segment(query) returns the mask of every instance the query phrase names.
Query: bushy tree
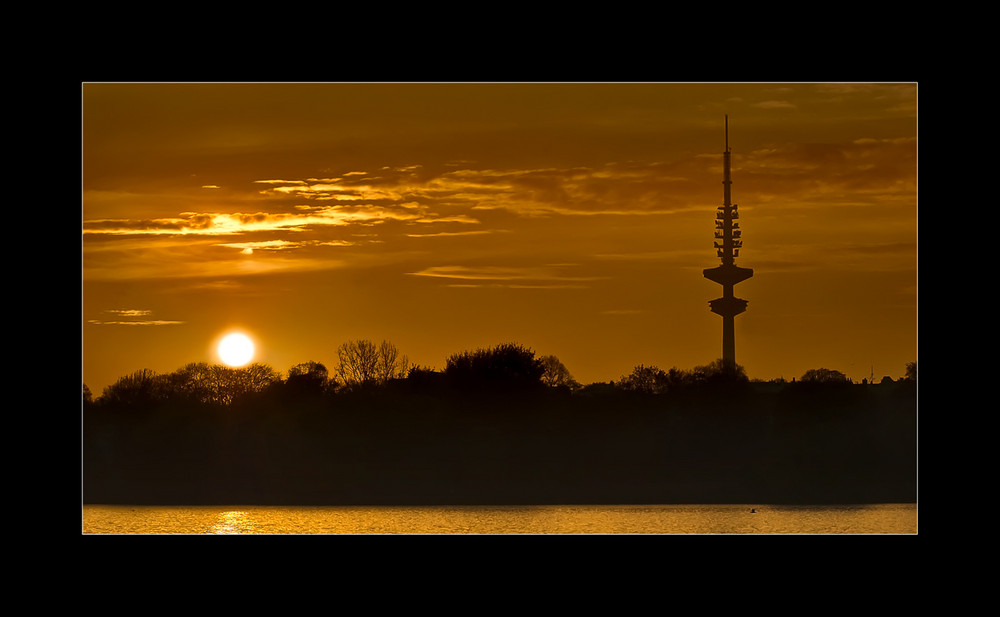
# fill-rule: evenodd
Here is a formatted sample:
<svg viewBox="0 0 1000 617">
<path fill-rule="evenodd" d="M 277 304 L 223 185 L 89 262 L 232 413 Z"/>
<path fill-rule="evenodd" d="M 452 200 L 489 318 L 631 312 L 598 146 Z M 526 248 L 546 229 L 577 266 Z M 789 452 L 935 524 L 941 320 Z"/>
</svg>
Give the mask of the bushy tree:
<svg viewBox="0 0 1000 617">
<path fill-rule="evenodd" d="M 802 376 L 800 381 L 805 383 L 828 384 L 839 384 L 850 383 L 850 379 L 843 373 L 836 370 L 824 368 L 808 369 Z"/>
<path fill-rule="evenodd" d="M 562 362 L 555 355 L 548 355 L 540 358 L 543 370 L 541 379 L 544 384 L 551 387 L 564 387 L 574 391 L 579 388 L 580 384 L 575 380 Z"/>
<path fill-rule="evenodd" d="M 315 395 L 322 394 L 331 385 L 327 368 L 323 364 L 311 361 L 304 363 L 296 364 L 288 370 L 288 377 L 285 383 L 287 391 L 295 395 Z"/>
<path fill-rule="evenodd" d="M 214 390 L 216 380 L 214 376 L 214 369 L 207 363 L 201 362 L 199 363 L 190 363 L 170 374 L 166 377 L 168 388 L 172 396 L 187 401 L 202 403 L 213 402 L 216 398 Z"/>
<path fill-rule="evenodd" d="M 667 373 L 655 366 L 637 365 L 630 374 L 621 378 L 618 382 L 617 387 L 623 391 L 645 394 L 659 394 L 665 392 L 668 388 L 671 382 Z"/>
<path fill-rule="evenodd" d="M 666 371 L 654 366 L 637 365 L 630 374 L 621 378 L 617 386 L 620 390 L 650 394 L 661 394 L 671 389 L 701 386 L 714 386 L 748 382 L 743 366 L 737 365 L 733 368 L 728 367 L 720 358 L 706 365 L 696 366 L 688 371 L 674 367 Z"/>
<path fill-rule="evenodd" d="M 409 368 L 406 379 L 407 383 L 418 391 L 428 391 L 437 390 L 443 386 L 447 378 L 444 373 L 427 367 L 423 367 L 414 365 Z"/>
<path fill-rule="evenodd" d="M 101 402 L 108 405 L 137 406 L 148 405 L 162 400 L 165 396 L 164 381 L 156 372 L 150 369 L 141 369 L 130 374 L 119 378 L 116 382 L 104 388 L 101 397 Z"/>
<path fill-rule="evenodd" d="M 218 365 L 209 365 L 207 390 L 209 395 L 209 402 L 225 405 L 229 405 L 248 396 L 261 393 L 274 384 L 280 382 L 280 376 L 271 366 L 261 363 L 253 363 L 243 367 L 235 368 Z"/>
<path fill-rule="evenodd" d="M 241 398 L 263 392 L 268 388 L 280 382 L 280 375 L 269 365 L 260 362 L 237 368 L 201 362 L 188 364 L 172 373 L 161 376 L 160 392 L 163 398 L 194 403 L 228 405 Z"/>
<path fill-rule="evenodd" d="M 706 365 L 693 367 L 689 378 L 691 382 L 701 383 L 744 382 L 748 380 L 744 367 L 738 364 L 730 366 L 721 359 L 717 359 Z"/>
<path fill-rule="evenodd" d="M 268 365 L 263 363 L 253 363 L 243 367 L 234 369 L 237 384 L 241 390 L 238 394 L 254 394 L 263 392 L 273 385 L 281 381 L 280 375 L 275 369 Z"/>
<path fill-rule="evenodd" d="M 513 343 L 504 343 L 489 349 L 481 349 L 454 354 L 447 359 L 445 373 L 450 382 L 461 388 L 488 391 L 498 391 L 503 390 L 514 391 L 528 389 L 542 385 L 542 376 L 545 370 L 541 360 L 536 358 L 532 350 Z"/>
</svg>

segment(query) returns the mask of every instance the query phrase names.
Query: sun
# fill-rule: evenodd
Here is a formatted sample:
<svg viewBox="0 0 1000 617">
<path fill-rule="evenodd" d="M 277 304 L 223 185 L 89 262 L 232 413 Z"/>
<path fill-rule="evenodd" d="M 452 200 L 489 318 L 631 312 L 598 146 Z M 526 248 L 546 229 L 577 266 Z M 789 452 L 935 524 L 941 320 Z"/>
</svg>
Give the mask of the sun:
<svg viewBox="0 0 1000 617">
<path fill-rule="evenodd" d="M 231 367 L 237 367 L 245 365 L 253 359 L 255 348 L 253 341 L 246 335 L 242 333 L 232 333 L 223 337 L 217 345 L 217 353 L 222 362 Z"/>
</svg>

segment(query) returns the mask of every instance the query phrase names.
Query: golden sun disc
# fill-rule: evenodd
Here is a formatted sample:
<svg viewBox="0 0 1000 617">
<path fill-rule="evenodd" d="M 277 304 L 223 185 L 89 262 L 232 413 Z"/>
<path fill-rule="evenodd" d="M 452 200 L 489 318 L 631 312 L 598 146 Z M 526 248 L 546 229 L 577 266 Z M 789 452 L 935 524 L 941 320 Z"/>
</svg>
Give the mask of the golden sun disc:
<svg viewBox="0 0 1000 617">
<path fill-rule="evenodd" d="M 234 367 L 242 366 L 248 363 L 253 359 L 255 348 L 253 341 L 247 335 L 240 333 L 231 333 L 222 338 L 218 344 L 217 351 L 220 360 L 227 365 Z"/>
</svg>

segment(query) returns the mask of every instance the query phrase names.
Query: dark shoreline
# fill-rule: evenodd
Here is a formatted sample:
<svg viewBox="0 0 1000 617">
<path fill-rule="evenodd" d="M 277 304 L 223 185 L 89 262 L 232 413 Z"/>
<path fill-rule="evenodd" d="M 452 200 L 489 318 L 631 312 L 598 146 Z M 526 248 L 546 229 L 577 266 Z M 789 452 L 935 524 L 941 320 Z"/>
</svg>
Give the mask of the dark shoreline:
<svg viewBox="0 0 1000 617">
<path fill-rule="evenodd" d="M 916 387 L 911 381 L 892 384 L 773 388 L 753 385 L 664 395 L 529 393 L 460 394 L 397 389 L 309 399 L 257 399 L 225 408 L 171 404 L 150 408 L 84 408 L 81 501 L 96 505 L 435 506 L 721 504 L 823 505 L 832 504 L 917 503 Z"/>
</svg>

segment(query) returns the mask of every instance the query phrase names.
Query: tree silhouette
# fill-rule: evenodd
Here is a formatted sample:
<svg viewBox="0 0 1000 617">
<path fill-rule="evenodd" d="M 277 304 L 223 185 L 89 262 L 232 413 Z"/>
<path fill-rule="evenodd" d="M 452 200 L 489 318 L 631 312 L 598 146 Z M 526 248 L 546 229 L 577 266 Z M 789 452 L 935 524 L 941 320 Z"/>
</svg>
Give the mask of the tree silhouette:
<svg viewBox="0 0 1000 617">
<path fill-rule="evenodd" d="M 208 363 L 202 362 L 198 363 L 190 363 L 168 375 L 166 379 L 170 393 L 174 397 L 194 402 L 205 403 L 215 401 L 217 397 L 213 391 L 214 386 L 213 369 Z"/>
<path fill-rule="evenodd" d="M 270 386 L 280 381 L 280 375 L 271 367 L 262 363 L 253 363 L 244 367 L 234 368 L 217 365 L 209 366 L 210 391 L 213 395 L 212 402 L 227 405 L 250 395 L 261 393 Z"/>
<path fill-rule="evenodd" d="M 850 379 L 843 373 L 836 370 L 824 368 L 808 369 L 801 378 L 801 381 L 806 383 L 829 384 L 850 383 Z"/>
<path fill-rule="evenodd" d="M 370 340 L 347 341 L 339 346 L 337 351 L 339 362 L 337 369 L 338 376 L 345 385 L 353 385 L 369 383 L 374 381 L 376 372 L 377 354 L 376 347 Z"/>
<path fill-rule="evenodd" d="M 383 384 L 393 379 L 397 379 L 405 377 L 409 370 L 409 363 L 408 359 L 405 355 L 401 355 L 395 345 L 384 339 L 378 348 L 376 366 L 376 379 L 378 383 Z"/>
<path fill-rule="evenodd" d="M 649 394 L 662 394 L 672 389 L 710 385 L 723 385 L 748 382 L 744 367 L 738 365 L 731 367 L 720 358 L 706 365 L 697 366 L 687 372 L 674 367 L 667 372 L 654 366 L 637 365 L 630 374 L 621 378 L 618 383 L 618 389 L 626 391 Z"/>
<path fill-rule="evenodd" d="M 163 398 L 164 390 L 162 386 L 164 380 L 159 377 L 156 372 L 150 369 L 141 369 L 129 375 L 121 377 L 114 383 L 104 389 L 101 398 L 105 403 L 112 405 L 138 406 L 151 404 Z"/>
<path fill-rule="evenodd" d="M 884 387 L 854 386 L 839 370 L 811 369 L 799 383 L 718 387 L 734 383 L 720 361 L 686 370 L 639 365 L 615 385 L 595 384 L 555 397 L 548 387 L 572 378 L 554 355 L 537 358 L 532 350 L 512 343 L 451 355 L 443 372 L 414 366 L 406 379 L 367 397 L 321 387 L 330 383 L 330 372 L 319 362 L 298 363 L 287 370 L 287 381 L 265 364 L 238 369 L 194 362 L 166 375 L 143 368 L 116 381 L 83 411 L 84 503 L 262 503 L 316 505 L 315 499 L 335 505 L 383 503 L 663 503 L 667 499 L 728 503 L 890 503 L 916 498 L 916 386 L 911 380 Z M 402 359 L 387 346 L 383 358 L 399 369 Z M 371 372 L 372 383 L 392 373 Z M 363 345 L 379 358 L 380 346 Z"/>
<path fill-rule="evenodd" d="M 377 346 L 370 340 L 363 339 L 348 341 L 339 346 L 337 351 L 339 362 L 336 373 L 343 383 L 349 387 L 376 384 L 383 384 L 392 379 L 405 377 L 409 364 L 406 356 L 402 356 L 393 343 L 384 340 Z"/>
<path fill-rule="evenodd" d="M 555 355 L 548 355 L 540 358 L 543 370 L 541 379 L 544 384 L 551 387 L 565 387 L 574 390 L 579 388 L 580 384 L 575 380 L 562 362 Z"/>
<path fill-rule="evenodd" d="M 618 388 L 625 391 L 646 394 L 659 394 L 666 391 L 671 382 L 667 373 L 655 366 L 651 366 L 637 365 L 629 375 L 621 378 L 618 383 Z"/>
<path fill-rule="evenodd" d="M 286 390 L 295 395 L 317 395 L 322 393 L 331 385 L 327 368 L 323 364 L 311 361 L 304 363 L 296 364 L 288 370 L 288 377 L 285 383 Z"/>
<path fill-rule="evenodd" d="M 744 367 L 737 364 L 734 366 L 729 365 L 720 358 L 713 361 L 707 365 L 694 367 L 691 372 L 691 380 L 698 383 L 741 382 L 748 380 Z"/>
<path fill-rule="evenodd" d="M 542 384 L 542 376 L 545 370 L 541 360 L 536 358 L 533 351 L 513 343 L 499 344 L 491 349 L 479 349 L 473 352 L 467 351 L 451 355 L 447 360 L 445 374 L 451 383 L 465 390 L 495 391 L 502 390 L 515 391 L 533 388 Z"/>
<path fill-rule="evenodd" d="M 174 372 L 158 378 L 158 394 L 161 399 L 169 399 L 199 403 L 227 405 L 242 397 L 263 392 L 271 385 L 280 382 L 280 375 L 270 366 L 260 363 L 254 363 L 244 367 L 235 368 L 201 362 L 188 364 Z"/>
</svg>

